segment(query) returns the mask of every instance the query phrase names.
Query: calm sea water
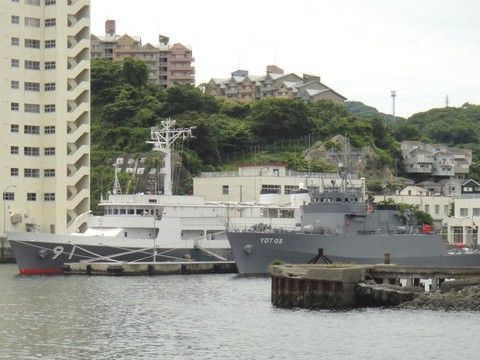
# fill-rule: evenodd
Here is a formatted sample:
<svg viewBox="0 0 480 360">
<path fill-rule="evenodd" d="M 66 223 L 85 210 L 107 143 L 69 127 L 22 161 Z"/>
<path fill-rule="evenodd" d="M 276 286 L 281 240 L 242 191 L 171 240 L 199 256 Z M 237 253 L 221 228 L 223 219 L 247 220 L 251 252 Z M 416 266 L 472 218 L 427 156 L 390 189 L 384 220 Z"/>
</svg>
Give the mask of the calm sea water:
<svg viewBox="0 0 480 360">
<path fill-rule="evenodd" d="M 124 277 L 48 276 L 20 277 L 15 265 L 0 265 L 0 359 L 7 359 L 478 359 L 480 355 L 480 314 L 469 312 L 415 311 L 376 309 L 333 311 L 285 310 L 273 307 L 270 302 L 270 278 L 247 278 L 236 275 L 196 275 Z"/>
</svg>

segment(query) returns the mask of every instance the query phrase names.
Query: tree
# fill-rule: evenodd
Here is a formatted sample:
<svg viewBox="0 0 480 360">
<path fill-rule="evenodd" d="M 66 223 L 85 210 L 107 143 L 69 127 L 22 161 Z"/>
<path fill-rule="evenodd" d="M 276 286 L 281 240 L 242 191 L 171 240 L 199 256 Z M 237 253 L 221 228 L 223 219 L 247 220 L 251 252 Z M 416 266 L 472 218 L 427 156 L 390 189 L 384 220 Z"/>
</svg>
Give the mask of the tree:
<svg viewBox="0 0 480 360">
<path fill-rule="evenodd" d="M 147 83 L 149 75 L 149 68 L 147 64 L 141 60 L 136 59 L 131 57 L 126 57 L 122 63 L 122 72 L 125 82 L 135 87 L 143 87 Z"/>
<path fill-rule="evenodd" d="M 305 102 L 299 100 L 266 98 L 252 105 L 251 127 L 254 134 L 268 143 L 280 138 L 297 138 L 309 134 L 313 129 L 314 124 L 311 115 L 311 110 Z"/>
</svg>

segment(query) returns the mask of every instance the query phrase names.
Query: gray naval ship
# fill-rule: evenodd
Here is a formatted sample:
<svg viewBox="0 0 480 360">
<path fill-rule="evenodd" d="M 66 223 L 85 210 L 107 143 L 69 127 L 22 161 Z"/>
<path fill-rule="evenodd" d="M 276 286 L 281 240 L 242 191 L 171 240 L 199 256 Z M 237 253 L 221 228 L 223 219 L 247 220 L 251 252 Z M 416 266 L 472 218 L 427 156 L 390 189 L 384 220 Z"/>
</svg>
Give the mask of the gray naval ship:
<svg viewBox="0 0 480 360">
<path fill-rule="evenodd" d="M 301 222 L 298 229 L 277 229 L 263 224 L 247 229 L 231 229 L 226 233 L 240 274 L 266 274 L 271 263 L 276 260 L 293 264 L 318 262 L 316 261 L 362 264 L 384 263 L 385 254 L 389 254 L 391 263 L 402 265 L 458 266 L 480 266 L 480 253 L 452 254 L 448 253 L 442 237 L 424 229 L 419 230 L 414 212 L 408 209 L 402 215 L 396 205 L 375 205 L 366 203 L 364 190 L 349 186 L 347 170 L 340 165 L 341 184 L 336 185 L 334 181 L 321 192 L 310 194 L 311 203 L 301 206 Z"/>
</svg>

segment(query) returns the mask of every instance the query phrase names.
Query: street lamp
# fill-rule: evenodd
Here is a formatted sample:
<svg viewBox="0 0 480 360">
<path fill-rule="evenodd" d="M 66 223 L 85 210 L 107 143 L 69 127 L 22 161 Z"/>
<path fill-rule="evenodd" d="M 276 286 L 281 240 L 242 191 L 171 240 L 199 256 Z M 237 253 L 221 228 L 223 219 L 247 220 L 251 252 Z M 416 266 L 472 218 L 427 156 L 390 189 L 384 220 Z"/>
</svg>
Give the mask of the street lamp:
<svg viewBox="0 0 480 360">
<path fill-rule="evenodd" d="M 4 211 L 3 226 L 3 233 L 6 237 L 6 197 L 6 193 L 8 189 L 12 188 L 16 188 L 16 185 L 12 185 L 8 186 L 4 189 L 3 194 Z"/>
</svg>

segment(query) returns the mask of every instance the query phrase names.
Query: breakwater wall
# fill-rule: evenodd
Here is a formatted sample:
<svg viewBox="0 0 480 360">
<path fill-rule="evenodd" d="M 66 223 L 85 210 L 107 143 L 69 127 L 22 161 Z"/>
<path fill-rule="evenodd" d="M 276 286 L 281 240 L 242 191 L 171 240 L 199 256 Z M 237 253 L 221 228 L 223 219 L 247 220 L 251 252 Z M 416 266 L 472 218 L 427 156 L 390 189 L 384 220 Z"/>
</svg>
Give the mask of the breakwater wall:
<svg viewBox="0 0 480 360">
<path fill-rule="evenodd" d="M 432 298 L 434 294 L 450 300 L 450 306 L 446 302 L 436 301 L 444 308 L 453 307 L 453 303 L 468 294 L 473 300 L 465 304 L 464 309 L 480 309 L 480 300 L 473 302 L 480 296 L 480 267 L 440 267 L 418 266 L 376 265 L 293 265 L 285 264 L 270 266 L 270 273 L 272 277 L 271 300 L 273 305 L 286 308 L 298 307 L 303 308 L 315 308 L 334 309 L 375 306 L 388 306 L 421 307 L 422 303 L 428 306 L 434 306 L 428 299 Z M 462 288 L 463 293 L 457 289 Z"/>
</svg>

